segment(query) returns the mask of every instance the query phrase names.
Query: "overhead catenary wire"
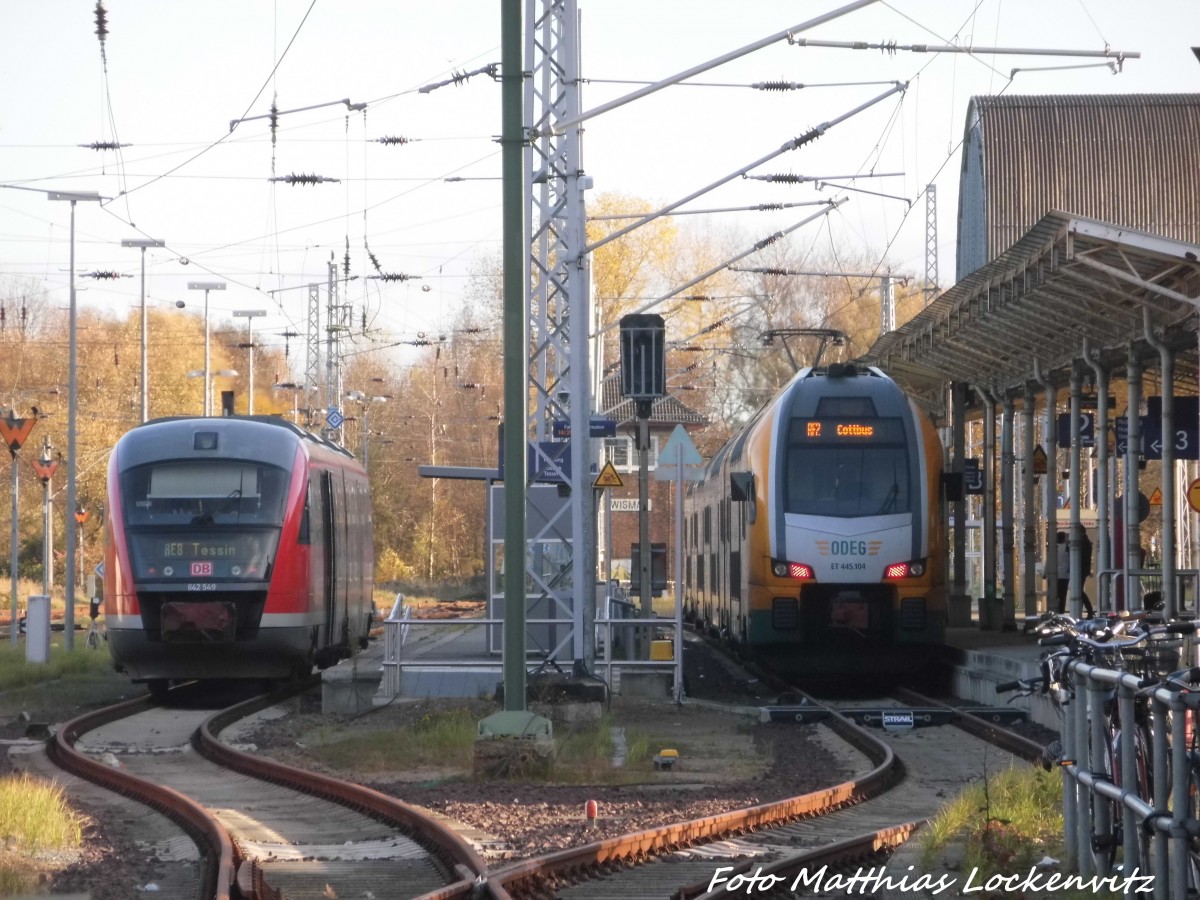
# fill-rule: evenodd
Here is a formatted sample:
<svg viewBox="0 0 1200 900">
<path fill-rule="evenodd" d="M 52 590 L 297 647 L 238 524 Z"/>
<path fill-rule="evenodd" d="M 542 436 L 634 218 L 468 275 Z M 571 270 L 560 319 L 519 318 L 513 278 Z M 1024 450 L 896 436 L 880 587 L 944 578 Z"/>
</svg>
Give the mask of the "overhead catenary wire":
<svg viewBox="0 0 1200 900">
<path fill-rule="evenodd" d="M 892 88 L 858 106 L 815 127 L 787 142 L 778 149 L 766 155 L 671 204 L 645 216 L 635 222 L 607 235 L 583 248 L 583 253 L 591 253 L 608 243 L 653 220 L 749 172 L 787 152 L 799 149 L 819 138 L 831 129 L 887 98 L 906 89 L 907 83 L 896 82 Z"/>
<path fill-rule="evenodd" d="M 773 243 L 800 228 L 827 215 L 838 206 L 847 201 L 848 197 L 840 200 L 831 201 L 829 207 L 803 219 L 786 228 L 776 232 L 757 242 L 749 249 L 713 267 L 681 285 L 674 290 L 634 310 L 634 314 L 643 313 L 685 291 L 735 263 Z M 619 326 L 619 322 L 613 322 L 598 328 L 595 334 L 603 334 Z"/>
</svg>

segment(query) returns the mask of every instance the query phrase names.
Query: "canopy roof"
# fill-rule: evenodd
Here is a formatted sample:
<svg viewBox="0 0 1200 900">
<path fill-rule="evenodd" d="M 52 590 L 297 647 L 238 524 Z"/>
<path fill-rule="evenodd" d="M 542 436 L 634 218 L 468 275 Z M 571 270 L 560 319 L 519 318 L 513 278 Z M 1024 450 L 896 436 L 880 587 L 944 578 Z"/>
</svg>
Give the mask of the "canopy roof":
<svg viewBox="0 0 1200 900">
<path fill-rule="evenodd" d="M 1038 370 L 1057 384 L 1065 384 L 1074 361 L 1082 358 L 1085 340 L 1094 359 L 1109 368 L 1124 369 L 1132 343 L 1139 357 L 1159 357 L 1145 341 L 1145 314 L 1157 338 L 1180 354 L 1176 361 L 1178 393 L 1196 393 L 1197 314 L 1200 309 L 1200 246 L 1059 211 L 1050 211 L 1006 252 L 958 282 L 902 327 L 881 336 L 860 360 L 885 370 L 921 404 L 935 413 L 943 413 L 946 383 L 959 381 L 987 388 L 998 395 L 1023 389 Z"/>
</svg>

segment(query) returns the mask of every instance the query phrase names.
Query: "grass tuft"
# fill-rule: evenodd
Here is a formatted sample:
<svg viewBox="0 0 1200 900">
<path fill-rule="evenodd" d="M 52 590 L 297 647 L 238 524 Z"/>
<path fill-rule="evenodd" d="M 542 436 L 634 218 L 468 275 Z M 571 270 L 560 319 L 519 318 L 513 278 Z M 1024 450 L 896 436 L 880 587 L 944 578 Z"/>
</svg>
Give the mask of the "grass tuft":
<svg viewBox="0 0 1200 900">
<path fill-rule="evenodd" d="M 69 849 L 79 846 L 82 840 L 85 819 L 69 807 L 65 793 L 60 786 L 23 774 L 0 778 L 0 840 L 8 846 L 31 852 Z"/>
<path fill-rule="evenodd" d="M 1026 869 L 1047 856 L 1056 856 L 1061 852 L 1062 836 L 1061 800 L 1062 795 L 1061 774 L 1024 766 L 1010 768 L 970 786 L 944 807 L 922 832 L 922 865 L 928 870 L 950 847 L 962 847 L 962 869 L 978 867 L 981 872 L 1010 872 Z"/>
</svg>

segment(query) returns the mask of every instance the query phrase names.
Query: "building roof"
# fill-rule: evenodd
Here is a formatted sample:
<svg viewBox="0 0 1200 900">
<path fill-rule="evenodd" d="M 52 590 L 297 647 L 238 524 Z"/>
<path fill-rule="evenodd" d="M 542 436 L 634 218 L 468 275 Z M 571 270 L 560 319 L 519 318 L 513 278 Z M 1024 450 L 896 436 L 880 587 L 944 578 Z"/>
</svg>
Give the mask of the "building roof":
<svg viewBox="0 0 1200 900">
<path fill-rule="evenodd" d="M 703 426 L 708 424 L 707 418 L 689 407 L 672 395 L 669 394 L 653 402 L 651 409 L 650 424 L 651 428 L 664 427 L 673 427 L 678 424 L 689 426 Z M 624 397 L 621 392 L 620 373 L 614 373 L 602 379 L 597 415 L 616 420 L 619 426 L 635 420 L 634 401 Z"/>
<path fill-rule="evenodd" d="M 1192 243 L 1200 242 L 1200 193 L 1196 181 L 1200 166 L 1200 94 L 1126 94 L 1106 95 L 976 96 L 969 102 L 964 136 L 958 216 L 957 279 L 962 279 L 1020 240 L 1052 208 Z"/>
<path fill-rule="evenodd" d="M 956 381 L 984 387 L 998 395 L 1023 390 L 1037 369 L 1061 385 L 1074 362 L 1084 357 L 1085 341 L 1091 357 L 1110 370 L 1124 367 L 1131 351 L 1157 361 L 1158 353 L 1144 339 L 1147 322 L 1157 339 L 1176 352 L 1179 392 L 1196 392 L 1197 322 L 1200 305 L 1200 246 L 1054 210 L 1044 216 L 1006 252 L 958 282 L 902 327 L 881 336 L 860 360 L 885 370 L 925 407 L 943 413 L 945 384 Z"/>
</svg>

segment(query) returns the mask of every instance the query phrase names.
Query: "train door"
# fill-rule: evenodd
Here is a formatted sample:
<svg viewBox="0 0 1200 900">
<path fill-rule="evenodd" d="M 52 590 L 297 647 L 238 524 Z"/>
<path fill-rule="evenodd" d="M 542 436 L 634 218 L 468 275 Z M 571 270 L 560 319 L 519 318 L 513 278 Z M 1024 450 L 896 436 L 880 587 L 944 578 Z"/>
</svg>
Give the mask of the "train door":
<svg viewBox="0 0 1200 900">
<path fill-rule="evenodd" d="M 320 485 L 322 516 L 322 555 L 324 559 L 324 575 L 322 585 L 322 607 L 325 611 L 326 645 L 337 645 L 340 641 L 343 616 L 339 601 L 338 582 L 343 577 L 337 562 L 339 539 L 336 524 L 338 520 L 336 507 L 339 503 L 333 472 L 323 471 L 320 477 Z"/>
<path fill-rule="evenodd" d="M 308 539 L 310 550 L 309 585 L 309 613 L 319 622 L 318 649 L 329 644 L 328 625 L 329 592 L 327 578 L 326 513 L 326 501 L 320 473 L 314 470 L 309 478 L 307 519 L 309 532 Z"/>
</svg>

